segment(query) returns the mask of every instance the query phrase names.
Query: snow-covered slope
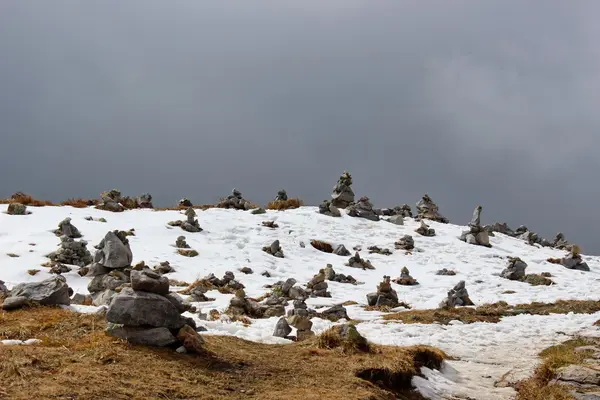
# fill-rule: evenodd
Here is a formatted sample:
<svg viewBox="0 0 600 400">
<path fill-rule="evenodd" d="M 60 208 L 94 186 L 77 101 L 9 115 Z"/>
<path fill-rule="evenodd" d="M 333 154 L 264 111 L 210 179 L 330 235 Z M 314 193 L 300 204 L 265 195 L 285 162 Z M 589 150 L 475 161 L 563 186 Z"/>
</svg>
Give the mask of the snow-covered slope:
<svg viewBox="0 0 600 400">
<path fill-rule="evenodd" d="M 437 232 L 436 237 L 422 237 L 415 233 L 418 223 L 408 217 L 402 227 L 385 221 L 376 222 L 345 216 L 334 218 L 318 214 L 315 207 L 253 215 L 248 212 L 220 209 L 198 210 L 198 218 L 204 232 L 188 234 L 177 227 L 169 227 L 166 222 L 186 218 L 178 211 L 132 210 L 117 214 L 89 208 L 53 207 L 31 208 L 32 214 L 24 216 L 6 215 L 6 206 L 0 206 L 0 276 L 9 287 L 21 282 L 36 281 L 49 277 L 48 269 L 39 265 L 49 260 L 44 256 L 56 249 L 60 241 L 52 232 L 65 217 L 72 217 L 72 223 L 83 233 L 90 252 L 109 230 L 135 228 L 135 235 L 129 238 L 135 262 L 143 260 L 151 266 L 168 260 L 176 271 L 168 275 L 170 279 L 191 282 L 212 272 L 218 277 L 231 270 L 245 286 L 247 295 L 257 297 L 267 292 L 263 285 L 292 277 L 304 285 L 329 262 L 338 273 L 349 274 L 365 284 L 356 285 L 328 282 L 332 298 L 312 298 L 306 301 L 312 307 L 355 301 L 360 305 L 346 307 L 351 318 L 366 321 L 358 325 L 358 330 L 375 343 L 400 345 L 429 344 L 439 347 L 463 361 L 449 363 L 444 375 L 431 371 L 428 382 L 417 378 L 415 383 L 432 398 L 443 398 L 441 393 L 492 399 L 510 398 L 514 393 L 510 388 L 493 388 L 493 382 L 512 368 L 525 373 L 532 367 L 538 350 L 564 339 L 564 334 L 576 333 L 591 326 L 600 315 L 524 316 L 505 318 L 498 324 L 406 325 L 399 323 L 382 323 L 379 312 L 363 310 L 367 293 L 374 292 L 383 275 L 399 276 L 402 266 L 407 267 L 420 284 L 416 286 L 393 285 L 400 299 L 416 309 L 436 308 L 448 290 L 461 280 L 465 280 L 471 299 L 477 304 L 504 301 L 513 304 L 537 301 L 550 302 L 560 299 L 595 299 L 600 269 L 600 257 L 583 256 L 591 272 L 574 271 L 545 261 L 548 257 L 561 257 L 565 252 L 531 246 L 520 240 L 500 234 L 490 238 L 492 248 L 469 245 L 457 239 L 465 226 L 428 222 Z M 230 334 L 257 341 L 280 343 L 288 341 L 271 336 L 277 318 L 254 321 L 249 327 L 225 321 L 200 322 L 213 334 Z M 528 264 L 527 273 L 551 272 L 556 286 L 535 286 L 500 278 L 499 274 L 507 263 L 506 256 L 518 256 Z M 376 269 L 365 271 L 344 266 L 348 258 L 318 251 L 309 244 L 312 238 L 343 245 L 350 250 L 360 244 L 362 257 L 369 259 Z M 211 309 L 225 310 L 231 296 L 214 292 L 206 293 L 216 301 L 196 304 L 203 313 Z M 189 258 L 178 255 L 173 244 L 179 235 L 184 235 L 189 245 L 200 253 L 198 257 Z M 64 275 L 75 292 L 87 293 L 88 278 L 79 277 L 75 269 Z M 394 249 L 394 242 L 406 233 L 413 236 L 417 250 L 410 254 Z M 260 249 L 278 238 L 285 255 L 283 259 L 273 257 Z M 368 254 L 367 247 L 373 245 L 392 250 L 393 255 Z M 313 318 L 313 330 L 318 333 L 331 325 L 328 321 Z M 443 268 L 456 270 L 456 276 L 437 276 L 436 271 Z M 272 229 L 260 225 L 265 220 L 275 220 L 280 228 Z M 237 270 L 243 267 L 251 267 L 255 274 L 245 275 Z M 88 216 L 107 219 L 106 223 L 84 220 Z M 26 272 L 31 269 L 41 269 L 32 277 Z M 264 271 L 270 272 L 270 279 L 260 274 Z M 11 258 L 9 252 L 20 256 Z"/>
</svg>

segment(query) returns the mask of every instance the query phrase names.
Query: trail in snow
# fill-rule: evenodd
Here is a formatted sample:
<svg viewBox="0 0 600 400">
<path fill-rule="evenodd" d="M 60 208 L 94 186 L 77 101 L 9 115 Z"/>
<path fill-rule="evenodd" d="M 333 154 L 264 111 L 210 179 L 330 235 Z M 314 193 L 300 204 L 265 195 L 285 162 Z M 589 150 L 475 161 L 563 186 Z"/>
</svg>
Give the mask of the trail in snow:
<svg viewBox="0 0 600 400">
<path fill-rule="evenodd" d="M 176 227 L 166 226 L 169 221 L 183 218 L 178 211 L 132 210 L 117 214 L 94 209 L 77 209 L 69 207 L 30 208 L 32 214 L 25 216 L 0 215 L 0 277 L 9 288 L 18 283 L 41 280 L 51 276 L 40 264 L 48 260 L 44 256 L 57 248 L 59 240 L 52 232 L 67 215 L 85 236 L 90 252 L 109 230 L 135 228 L 135 236 L 129 237 L 135 263 L 142 260 L 151 266 L 168 260 L 176 271 L 168 275 L 170 279 L 191 282 L 212 272 L 218 277 L 231 270 L 244 285 L 248 296 L 260 296 L 268 290 L 262 286 L 292 277 L 303 285 L 330 262 L 338 273 L 349 274 L 365 284 L 355 285 L 328 282 L 332 298 L 312 298 L 306 302 L 313 307 L 331 305 L 353 300 L 364 306 L 367 293 L 373 292 L 383 275 L 398 276 L 404 265 L 421 284 L 409 287 L 392 284 L 400 299 L 416 309 L 436 308 L 448 290 L 460 280 L 465 280 L 471 299 L 477 304 L 505 301 L 511 304 L 554 301 L 560 299 L 596 299 L 595 291 L 600 277 L 600 257 L 583 256 L 591 272 L 574 271 L 545 261 L 548 257 L 561 257 L 565 252 L 526 245 L 524 241 L 498 234 L 490 239 L 492 248 L 469 245 L 457 239 L 465 226 L 428 222 L 437 232 L 436 237 L 422 237 L 414 232 L 420 223 L 406 217 L 404 226 L 349 217 L 334 218 L 318 214 L 315 206 L 254 216 L 248 212 L 218 209 L 197 210 L 203 233 L 187 233 Z M 515 394 L 511 388 L 494 388 L 492 383 L 509 370 L 524 374 L 529 372 L 540 349 L 566 339 L 563 333 L 572 334 L 589 328 L 599 315 L 520 316 L 505 318 L 498 324 L 436 325 L 382 323 L 379 312 L 367 312 L 359 306 L 349 306 L 348 313 L 351 318 L 365 320 L 358 327 L 359 331 L 375 343 L 398 345 L 431 344 L 462 360 L 449 362 L 443 375 L 436 371 L 428 371 L 429 380 L 416 379 L 415 384 L 432 398 L 451 394 L 474 398 L 507 399 Z M 277 318 L 255 320 L 249 327 L 225 321 L 198 321 L 209 329 L 209 334 L 225 334 L 268 343 L 286 343 L 286 339 L 274 338 L 272 334 Z M 556 285 L 536 287 L 500 278 L 499 274 L 507 263 L 507 256 L 518 256 L 528 264 L 527 273 L 550 272 Z M 362 246 L 361 256 L 370 260 L 377 269 L 365 271 L 344 266 L 348 258 L 318 251 L 309 244 L 312 238 L 345 245 L 350 251 L 356 245 Z M 212 291 L 206 294 L 215 301 L 196 304 L 203 313 L 211 309 L 226 310 L 231 296 Z M 198 257 L 189 258 L 178 255 L 174 246 L 176 238 L 184 234 L 189 245 L 200 253 Z M 64 275 L 75 292 L 86 293 L 90 278 L 79 277 L 75 269 Z M 394 242 L 406 234 L 413 235 L 417 250 L 410 255 L 394 250 Z M 283 259 L 272 257 L 260 249 L 278 238 L 285 254 Z M 367 253 L 367 246 L 375 245 L 395 251 L 391 256 Z M 327 329 L 333 323 L 313 318 L 315 333 Z M 457 276 L 436 276 L 436 271 L 443 268 L 455 269 Z M 280 228 L 274 229 L 263 227 L 261 221 L 276 220 Z M 84 220 L 86 216 L 105 217 L 106 223 Z M 242 267 L 251 267 L 255 274 L 245 275 L 237 270 Z M 32 277 L 26 271 L 33 268 L 42 270 Z M 269 271 L 270 279 L 261 275 L 261 271 Z M 487 390 L 490 397 L 480 397 L 483 390 Z M 18 258 L 9 257 L 7 253 L 19 254 Z M 80 310 L 91 310 L 84 307 L 73 307 Z"/>
</svg>

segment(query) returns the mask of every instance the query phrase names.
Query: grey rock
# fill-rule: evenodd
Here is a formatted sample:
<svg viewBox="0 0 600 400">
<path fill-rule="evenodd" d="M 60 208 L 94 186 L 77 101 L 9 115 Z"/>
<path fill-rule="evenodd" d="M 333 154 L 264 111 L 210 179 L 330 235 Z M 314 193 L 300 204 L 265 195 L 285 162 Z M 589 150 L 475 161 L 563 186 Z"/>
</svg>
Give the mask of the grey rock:
<svg viewBox="0 0 600 400">
<path fill-rule="evenodd" d="M 137 202 L 139 208 L 153 208 L 152 200 L 152 196 L 148 193 L 145 193 L 138 197 Z"/>
<path fill-rule="evenodd" d="M 336 321 L 340 319 L 345 319 L 350 320 L 350 319 L 347 314 L 347 311 L 345 307 L 341 305 L 336 305 L 334 306 L 321 312 L 321 316 L 322 316 L 327 319 L 332 321 Z"/>
<path fill-rule="evenodd" d="M 124 274 L 119 276 L 110 275 L 99 275 L 94 277 L 88 284 L 88 291 L 93 294 L 107 290 L 115 291 L 117 288 L 122 287 L 126 284 L 129 283 L 126 276 Z"/>
<path fill-rule="evenodd" d="M 396 225 L 404 225 L 404 217 L 401 215 L 393 215 L 395 216 L 391 216 L 387 221 Z"/>
<path fill-rule="evenodd" d="M 379 221 L 380 217 L 374 211 L 373 206 L 368 197 L 361 197 L 357 203 L 349 206 L 348 211 L 348 215 L 352 217 L 364 218 L 373 221 Z"/>
<path fill-rule="evenodd" d="M 572 382 L 580 384 L 600 385 L 600 371 L 598 370 L 587 367 L 580 365 L 571 365 L 564 367 L 557 370 L 557 380 L 565 382 Z"/>
<path fill-rule="evenodd" d="M 292 331 L 292 329 L 289 325 L 286 319 L 282 317 L 283 318 L 280 318 L 276 324 L 274 331 L 273 336 L 278 337 L 284 338 L 288 336 Z"/>
<path fill-rule="evenodd" d="M 436 235 L 435 230 L 436 229 L 431 228 L 426 224 L 422 221 L 421 222 L 420 227 L 415 230 L 415 232 L 419 233 L 420 235 L 428 237 L 432 237 Z"/>
<path fill-rule="evenodd" d="M 27 298 L 23 296 L 10 296 L 10 297 L 5 298 L 1 308 L 7 311 L 21 308 L 26 305 L 29 302 Z"/>
<path fill-rule="evenodd" d="M 113 290 L 108 289 L 100 292 L 92 293 L 91 298 L 92 296 L 92 304 L 95 306 L 109 306 L 112 300 L 117 294 L 117 292 Z"/>
<path fill-rule="evenodd" d="M 173 303 L 163 296 L 154 293 L 144 292 L 138 292 L 125 288 L 113 299 L 107 313 L 107 321 L 128 326 L 142 326 L 165 327 L 172 329 L 178 329 L 185 325 L 185 319 L 180 316 L 179 312 Z"/>
<path fill-rule="evenodd" d="M 284 201 L 288 200 L 288 197 L 286 191 L 282 189 L 283 190 L 279 190 L 277 196 L 275 197 L 275 201 Z"/>
<path fill-rule="evenodd" d="M 58 226 L 58 229 L 53 232 L 58 236 L 66 236 L 70 238 L 78 238 L 83 237 L 79 231 L 75 226 L 71 224 L 71 219 L 72 218 L 68 217 L 61 221 Z"/>
<path fill-rule="evenodd" d="M 342 244 L 341 244 L 337 246 L 336 247 L 333 251 L 333 255 L 334 254 L 341 256 L 349 256 L 351 255 L 350 251 L 346 249 L 346 247 Z"/>
<path fill-rule="evenodd" d="M 82 305 L 89 305 L 93 304 L 93 300 L 91 296 L 78 293 L 77 293 L 72 297 L 71 302 L 71 304 Z"/>
<path fill-rule="evenodd" d="M 39 282 L 23 283 L 16 285 L 7 299 L 14 297 L 23 297 L 30 301 L 44 305 L 69 305 L 70 301 L 69 288 L 64 277 L 59 275 Z"/>
<path fill-rule="evenodd" d="M 396 243 L 395 241 L 395 248 L 404 250 L 409 251 L 413 249 L 414 249 L 414 239 L 409 235 L 404 235 L 404 236 L 400 238 Z"/>
<path fill-rule="evenodd" d="M 24 215 L 28 214 L 26 206 L 20 203 L 15 202 L 8 204 L 7 210 L 7 214 L 12 215 Z"/>
<path fill-rule="evenodd" d="M 109 324 L 105 331 L 110 335 L 130 342 L 128 343 L 143 345 L 162 347 L 171 345 L 177 342 L 177 339 L 173 335 L 168 328 L 164 327 L 146 328 L 123 326 L 113 324 Z"/>
<path fill-rule="evenodd" d="M 448 292 L 447 298 L 443 300 L 440 304 L 440 308 L 452 308 L 458 306 L 467 306 L 474 305 L 470 299 L 466 288 L 465 281 L 460 281 L 455 287 Z"/>
<path fill-rule="evenodd" d="M 104 267 L 113 269 L 124 268 L 131 265 L 133 257 L 128 241 L 124 238 L 120 237 L 115 231 L 109 231 L 97 247 L 98 249 L 94 257 L 94 261 L 104 266 Z"/>
<path fill-rule="evenodd" d="M 131 284 L 133 290 L 137 291 L 141 291 L 165 295 L 169 293 L 169 280 L 165 277 L 157 274 L 148 270 L 140 271 L 133 270 L 130 274 Z"/>
<path fill-rule="evenodd" d="M 252 209 L 251 214 L 256 215 L 265 214 L 266 212 L 266 210 L 262 208 L 258 208 L 253 210 Z"/>
<path fill-rule="evenodd" d="M 183 298 L 178 294 L 174 293 L 170 293 L 164 296 L 167 298 L 176 308 L 179 313 L 182 313 L 188 311 L 190 307 L 188 307 L 190 306 L 185 304 Z"/>
<path fill-rule="evenodd" d="M 186 239 L 185 236 L 179 236 L 176 240 L 175 246 L 178 248 L 189 249 L 190 247 L 187 243 L 185 239 Z"/>
<path fill-rule="evenodd" d="M 75 265 L 82 267 L 91 263 L 92 261 L 92 257 L 90 253 L 87 249 L 87 241 L 77 241 L 64 235 L 60 237 L 61 242 L 59 249 L 47 255 L 51 261 L 64 264 Z"/>
<path fill-rule="evenodd" d="M 346 171 L 340 176 L 340 177 L 336 185 L 334 186 L 332 195 L 331 196 L 332 200 L 331 203 L 336 207 L 343 208 L 347 207 L 354 202 L 354 193 L 351 187 L 352 183 L 352 178 L 350 174 Z"/>
<path fill-rule="evenodd" d="M 507 279 L 512 280 L 522 280 L 525 276 L 525 272 L 527 265 L 524 261 L 517 257 L 509 257 L 509 263 L 507 267 L 501 272 L 500 276 Z"/>
</svg>

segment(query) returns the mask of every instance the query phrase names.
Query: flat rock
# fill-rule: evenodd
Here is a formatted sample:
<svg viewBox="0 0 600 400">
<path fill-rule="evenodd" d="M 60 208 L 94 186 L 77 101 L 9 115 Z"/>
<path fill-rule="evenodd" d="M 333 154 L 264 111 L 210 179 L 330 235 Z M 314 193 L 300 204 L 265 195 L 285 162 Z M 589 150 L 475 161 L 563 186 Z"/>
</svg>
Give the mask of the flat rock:
<svg viewBox="0 0 600 400">
<path fill-rule="evenodd" d="M 126 340 L 130 343 L 144 345 L 163 347 L 168 346 L 176 342 L 177 340 L 171 333 L 169 329 L 164 327 L 146 328 L 123 326 L 111 324 L 106 328 L 106 333 L 110 335 L 121 339 Z"/>
<path fill-rule="evenodd" d="M 136 292 L 128 288 L 124 288 L 112 301 L 107 312 L 107 321 L 128 326 L 140 326 L 163 327 L 174 329 L 179 329 L 185 324 L 185 320 L 181 317 L 179 312 L 175 305 L 168 299 L 158 294 L 146 292 Z"/>
</svg>

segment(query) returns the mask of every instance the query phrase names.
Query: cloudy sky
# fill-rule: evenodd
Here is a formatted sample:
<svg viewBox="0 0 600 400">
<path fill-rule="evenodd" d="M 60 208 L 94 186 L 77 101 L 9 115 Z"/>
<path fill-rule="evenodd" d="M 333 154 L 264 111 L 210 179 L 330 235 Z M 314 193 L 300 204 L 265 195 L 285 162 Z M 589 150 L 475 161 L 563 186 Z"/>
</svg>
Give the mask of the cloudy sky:
<svg viewBox="0 0 600 400">
<path fill-rule="evenodd" d="M 51 1 L 6 0 L 0 3 L 0 194 L 3 198 L 18 190 L 55 201 L 71 197 L 97 197 L 102 190 L 116 187 L 126 194 L 152 193 L 157 204 L 172 204 L 185 195 L 198 203 L 213 202 L 236 186 L 250 201 L 266 202 L 281 188 L 313 205 L 328 197 L 340 173 L 347 168 L 353 175 L 356 195 L 368 195 L 377 207 L 416 202 L 427 191 L 453 223 L 467 223 L 476 204 L 484 205 L 483 222 L 504 221 L 515 227 L 522 223 L 550 238 L 560 230 L 590 253 L 600 254 L 598 181 L 600 130 L 600 25 L 597 21 L 600 5 L 597 1 L 512 1 L 508 0 L 466 1 L 331 0 L 275 1 Z"/>
</svg>

